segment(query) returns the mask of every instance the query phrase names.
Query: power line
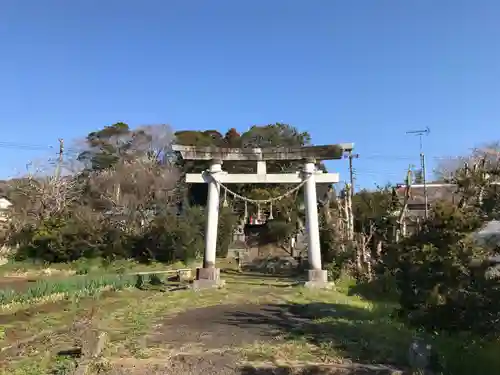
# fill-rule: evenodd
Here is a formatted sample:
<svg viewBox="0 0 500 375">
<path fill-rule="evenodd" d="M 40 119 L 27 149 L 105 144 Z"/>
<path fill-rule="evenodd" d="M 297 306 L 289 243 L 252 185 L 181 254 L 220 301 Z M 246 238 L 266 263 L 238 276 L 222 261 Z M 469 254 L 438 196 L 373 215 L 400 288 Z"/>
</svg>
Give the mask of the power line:
<svg viewBox="0 0 500 375">
<path fill-rule="evenodd" d="M 401 177 L 403 174 L 404 176 L 404 171 L 400 172 L 400 173 L 392 171 L 393 172 L 381 171 L 356 171 L 358 172 L 354 175 L 357 176 L 355 177 L 363 175 L 380 176 L 396 176 Z"/>
<path fill-rule="evenodd" d="M 0 148 L 9 149 L 19 150 L 34 151 L 43 151 L 53 149 L 53 147 L 51 146 L 30 145 L 26 144 L 16 144 L 10 143 L 0 142 Z"/>
<path fill-rule="evenodd" d="M 412 161 L 416 161 L 417 157 L 413 155 L 399 155 L 379 153 L 360 154 L 351 154 L 349 170 L 349 181 L 352 186 L 356 186 L 355 180 L 363 175 L 372 176 L 379 176 L 382 178 L 389 178 L 401 176 L 405 171 L 398 172 L 391 169 L 387 171 L 387 168 L 379 169 L 375 167 L 375 169 L 371 168 L 359 167 L 359 164 L 355 169 L 352 164 L 353 158 L 359 158 L 360 162 L 364 161 L 372 161 L 383 160 L 385 164 L 389 162 Z M 0 141 L 0 149 L 8 149 L 22 151 L 45 151 L 54 152 L 54 157 L 60 154 L 56 150 L 57 148 L 53 145 L 8 141 Z M 464 156 L 430 156 L 426 155 L 426 158 L 437 161 L 450 160 L 463 160 Z M 71 157 L 76 156 L 85 150 L 76 148 L 64 147 L 64 154 Z"/>
</svg>

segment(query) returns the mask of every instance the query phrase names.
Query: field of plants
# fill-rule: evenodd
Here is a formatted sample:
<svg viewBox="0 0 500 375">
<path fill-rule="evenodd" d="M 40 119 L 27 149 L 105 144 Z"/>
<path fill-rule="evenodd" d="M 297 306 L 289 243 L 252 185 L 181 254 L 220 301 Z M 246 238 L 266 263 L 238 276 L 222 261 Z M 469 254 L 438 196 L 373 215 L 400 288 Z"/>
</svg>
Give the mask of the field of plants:
<svg viewBox="0 0 500 375">
<path fill-rule="evenodd" d="M 114 275 L 106 276 L 73 276 L 62 279 L 41 279 L 29 284 L 25 291 L 7 287 L 0 290 L 0 305 L 4 307 L 12 304 L 33 303 L 44 299 L 59 298 L 80 298 L 95 295 L 105 289 L 118 290 L 133 286 L 136 278 L 132 275 Z"/>
</svg>

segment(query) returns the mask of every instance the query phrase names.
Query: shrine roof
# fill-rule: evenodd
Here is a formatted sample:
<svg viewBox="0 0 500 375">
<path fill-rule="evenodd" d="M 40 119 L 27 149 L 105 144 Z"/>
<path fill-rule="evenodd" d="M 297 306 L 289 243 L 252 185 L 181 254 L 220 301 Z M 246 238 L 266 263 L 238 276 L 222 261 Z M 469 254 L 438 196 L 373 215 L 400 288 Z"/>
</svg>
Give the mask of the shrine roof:
<svg viewBox="0 0 500 375">
<path fill-rule="evenodd" d="M 186 160 L 210 160 L 217 159 L 223 161 L 243 161 L 288 160 L 302 160 L 306 159 L 329 160 L 341 159 L 344 152 L 351 151 L 354 147 L 354 143 L 340 143 L 342 144 L 296 147 L 258 148 L 232 148 L 210 147 L 204 147 L 177 145 L 173 145 L 173 150 L 181 153 L 182 158 Z"/>
</svg>

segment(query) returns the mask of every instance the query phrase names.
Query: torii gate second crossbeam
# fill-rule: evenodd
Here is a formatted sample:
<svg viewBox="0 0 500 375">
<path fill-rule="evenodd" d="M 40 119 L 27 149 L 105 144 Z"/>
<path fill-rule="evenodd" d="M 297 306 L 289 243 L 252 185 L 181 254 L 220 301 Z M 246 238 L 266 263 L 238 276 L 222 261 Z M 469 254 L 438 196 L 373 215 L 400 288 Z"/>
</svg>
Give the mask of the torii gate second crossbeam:
<svg viewBox="0 0 500 375">
<path fill-rule="evenodd" d="M 309 266 L 307 286 L 316 287 L 328 287 L 327 271 L 322 270 L 316 190 L 316 183 L 336 183 L 340 180 L 338 173 L 326 173 L 316 170 L 315 164 L 317 160 L 325 160 L 340 159 L 345 151 L 353 150 L 353 144 L 339 144 L 341 145 L 314 146 L 295 148 L 247 149 L 210 148 L 174 145 L 172 150 L 180 152 L 184 160 L 203 160 L 212 162 L 207 173 L 186 175 L 186 183 L 208 183 L 207 218 L 204 258 L 203 267 L 198 269 L 193 288 L 197 289 L 222 286 L 223 282 L 220 278 L 220 271 L 216 266 L 216 249 L 219 212 L 220 184 L 248 183 L 252 184 L 259 183 L 298 184 L 304 182 L 306 217 L 306 227 L 308 235 L 308 260 Z M 266 160 L 304 160 L 304 168 L 300 172 L 284 174 L 266 174 Z M 224 160 L 239 161 L 257 161 L 257 174 L 229 174 L 221 169 Z"/>
</svg>

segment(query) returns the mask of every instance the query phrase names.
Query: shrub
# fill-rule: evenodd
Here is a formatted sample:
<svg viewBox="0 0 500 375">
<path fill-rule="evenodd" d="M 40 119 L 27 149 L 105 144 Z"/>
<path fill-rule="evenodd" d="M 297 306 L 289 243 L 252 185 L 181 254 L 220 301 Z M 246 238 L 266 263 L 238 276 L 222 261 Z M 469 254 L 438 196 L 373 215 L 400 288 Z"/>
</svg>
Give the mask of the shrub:
<svg viewBox="0 0 500 375">
<path fill-rule="evenodd" d="M 73 262 L 83 259 L 94 259 L 101 258 L 111 260 L 134 258 L 142 262 L 172 262 L 179 261 L 188 262 L 201 256 L 204 247 L 205 217 L 204 209 L 198 207 L 189 207 L 180 214 L 172 210 L 158 215 L 142 229 L 133 233 L 107 219 L 101 220 L 98 224 L 72 218 L 55 217 L 45 220 L 37 226 L 24 226 L 11 240 L 20 246 L 16 255 L 16 260 L 23 261 L 28 259 L 51 263 Z M 219 248 L 228 248 L 235 220 L 230 213 L 225 213 L 221 218 L 222 229 L 219 234 Z M 90 269 L 90 265 L 83 261 L 76 265 L 78 273 L 86 274 Z"/>
<path fill-rule="evenodd" d="M 16 256 L 16 260 L 21 261 L 29 259 L 35 259 L 47 262 L 69 262 L 74 261 L 83 257 L 88 258 L 93 258 L 105 253 L 104 248 L 114 245 L 108 242 L 109 240 L 108 232 L 114 229 L 103 226 L 98 230 L 85 226 L 84 223 L 71 219 L 67 219 L 60 217 L 52 217 L 40 223 L 37 227 L 29 226 L 24 227 L 12 238 L 19 246 Z"/>
<path fill-rule="evenodd" d="M 400 314 L 406 317 L 410 323 L 432 330 L 459 331 L 471 331 L 482 335 L 491 334 L 495 335 L 500 332 L 500 286 L 497 279 L 488 279 L 484 267 L 471 267 L 472 261 L 489 255 L 487 249 L 477 246 L 471 239 L 470 233 L 479 227 L 480 221 L 474 210 L 462 210 L 451 206 L 439 205 L 421 232 L 389 250 L 385 259 L 387 266 L 393 270 L 400 293 Z"/>
<path fill-rule="evenodd" d="M 132 256 L 137 259 L 144 262 L 156 261 L 163 262 L 169 262 L 182 261 L 187 262 L 200 256 L 204 245 L 205 218 L 203 210 L 198 207 L 191 207 L 184 210 L 180 216 L 173 213 L 168 213 L 155 219 L 144 233 L 136 237 L 133 247 Z"/>
</svg>

